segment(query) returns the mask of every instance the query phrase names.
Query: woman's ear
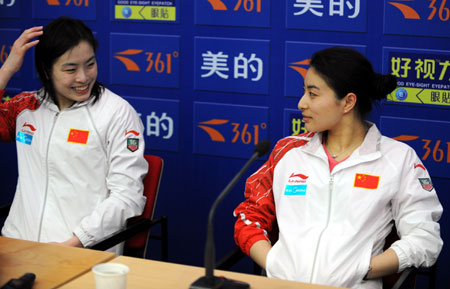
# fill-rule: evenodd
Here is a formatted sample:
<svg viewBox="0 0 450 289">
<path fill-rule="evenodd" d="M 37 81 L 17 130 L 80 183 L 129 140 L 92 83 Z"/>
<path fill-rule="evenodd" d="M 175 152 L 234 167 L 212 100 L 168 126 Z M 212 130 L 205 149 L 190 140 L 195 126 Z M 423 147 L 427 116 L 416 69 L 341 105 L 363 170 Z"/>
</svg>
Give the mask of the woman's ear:
<svg viewBox="0 0 450 289">
<path fill-rule="evenodd" d="M 344 98 L 344 113 L 346 113 L 352 110 L 355 106 L 357 101 L 357 97 L 356 94 L 349 92 Z"/>
</svg>

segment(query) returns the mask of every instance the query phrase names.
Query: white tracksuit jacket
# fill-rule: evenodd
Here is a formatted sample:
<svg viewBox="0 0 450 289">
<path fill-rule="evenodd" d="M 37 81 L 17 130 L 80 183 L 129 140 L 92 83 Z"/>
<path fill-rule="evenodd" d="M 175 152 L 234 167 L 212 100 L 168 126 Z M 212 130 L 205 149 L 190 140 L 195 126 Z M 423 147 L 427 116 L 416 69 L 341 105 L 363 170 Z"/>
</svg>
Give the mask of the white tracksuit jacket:
<svg viewBox="0 0 450 289">
<path fill-rule="evenodd" d="M 235 240 L 246 254 L 257 240 L 268 240 L 267 233 L 271 231 L 276 219 L 279 229 L 278 239 L 267 255 L 266 270 L 269 277 L 350 288 L 381 288 L 381 280 L 362 281 L 368 270 L 371 257 L 382 254 L 385 239 L 391 230 L 391 219 L 395 222 L 400 239 L 391 246 L 398 256 L 401 271 L 407 267 L 431 266 L 436 260 L 443 245 L 438 222 L 443 210 L 426 170 L 413 149 L 407 145 L 381 135 L 376 126 L 372 124 L 362 145 L 346 160 L 330 171 L 327 157 L 322 145 L 322 134 L 313 133 L 285 138 L 278 142 L 267 162 L 247 180 L 245 195 L 247 199 L 235 209 L 234 213 L 237 218 L 235 229 Z"/>
<path fill-rule="evenodd" d="M 4 236 L 41 242 L 66 241 L 75 234 L 84 246 L 88 246 L 123 227 L 127 219 L 140 214 L 145 204 L 142 180 L 149 166 L 143 157 L 144 150 L 143 125 L 135 110 L 126 101 L 110 91 L 106 89 L 95 104 L 92 98 L 61 111 L 48 97 L 41 103 L 36 92 L 22 93 L 0 107 L 1 127 L 0 137 L 5 141 L 5 123 L 16 141 L 17 148 L 19 176 L 17 188 L 9 215 L 2 230 Z M 114 251 L 121 254 L 121 248 L 117 246 Z"/>
</svg>

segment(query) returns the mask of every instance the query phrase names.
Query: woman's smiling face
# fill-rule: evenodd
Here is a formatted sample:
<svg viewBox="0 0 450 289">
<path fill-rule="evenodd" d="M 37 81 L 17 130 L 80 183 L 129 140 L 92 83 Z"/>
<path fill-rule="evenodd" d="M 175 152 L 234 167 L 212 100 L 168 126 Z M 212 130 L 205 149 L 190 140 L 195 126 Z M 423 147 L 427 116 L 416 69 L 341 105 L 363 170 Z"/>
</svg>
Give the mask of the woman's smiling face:
<svg viewBox="0 0 450 289">
<path fill-rule="evenodd" d="M 51 78 L 60 110 L 70 107 L 75 102 L 81 102 L 86 100 L 90 97 L 92 89 L 97 79 L 97 65 L 93 47 L 87 41 L 81 41 L 80 43 L 60 56 L 53 65 Z"/>
</svg>

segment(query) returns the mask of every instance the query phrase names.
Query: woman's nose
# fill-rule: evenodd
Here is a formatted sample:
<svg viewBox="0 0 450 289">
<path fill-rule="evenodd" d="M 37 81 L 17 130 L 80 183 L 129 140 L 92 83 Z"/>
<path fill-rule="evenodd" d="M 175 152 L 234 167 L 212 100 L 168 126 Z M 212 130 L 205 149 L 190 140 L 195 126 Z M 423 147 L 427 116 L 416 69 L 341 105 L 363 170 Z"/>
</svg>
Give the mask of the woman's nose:
<svg viewBox="0 0 450 289">
<path fill-rule="evenodd" d="M 87 74 L 85 70 L 83 69 L 79 69 L 76 76 L 76 81 L 79 82 L 86 82 L 87 76 Z"/>
<path fill-rule="evenodd" d="M 298 109 L 300 110 L 304 110 L 306 107 L 306 100 L 305 93 L 300 99 L 298 103 Z"/>
</svg>

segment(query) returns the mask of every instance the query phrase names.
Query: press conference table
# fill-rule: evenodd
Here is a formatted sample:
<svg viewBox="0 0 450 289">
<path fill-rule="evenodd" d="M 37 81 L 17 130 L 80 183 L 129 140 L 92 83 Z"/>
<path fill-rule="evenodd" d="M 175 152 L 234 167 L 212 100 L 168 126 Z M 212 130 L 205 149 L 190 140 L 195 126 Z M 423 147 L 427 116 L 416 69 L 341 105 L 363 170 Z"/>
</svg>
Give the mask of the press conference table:
<svg viewBox="0 0 450 289">
<path fill-rule="evenodd" d="M 175 289 L 177 288 L 188 289 L 191 283 L 205 274 L 204 268 L 142 259 L 121 256 L 109 261 L 127 265 L 130 269 L 128 276 L 127 289 Z M 312 285 L 303 283 L 273 279 L 260 276 L 244 274 L 226 271 L 215 270 L 215 275 L 246 282 L 250 284 L 251 289 L 324 289 L 337 288 L 335 287 Z M 95 285 L 94 277 L 91 270 L 85 274 L 63 285 L 60 289 L 77 289 L 81 288 L 94 289 Z"/>
<path fill-rule="evenodd" d="M 33 242 L 3 237 L 0 236 L 0 287 L 13 278 L 18 278 L 28 272 L 34 273 L 36 277 L 33 289 L 47 289 L 51 288 L 74 289 L 95 289 L 95 282 L 91 268 L 97 264 L 107 262 L 115 262 L 127 265 L 130 269 L 127 288 L 132 289 L 148 288 L 163 289 L 172 289 L 179 288 L 188 289 L 191 283 L 205 274 L 204 268 L 123 256 L 115 257 L 114 253 L 42 243 Z M 271 289 L 275 288 L 290 289 L 330 289 L 335 287 L 323 286 L 268 278 L 260 276 L 225 271 L 215 270 L 215 275 L 242 281 L 249 283 L 252 289 Z"/>
<path fill-rule="evenodd" d="M 0 236 L 0 287 L 13 278 L 18 278 L 28 272 L 33 273 L 37 276 L 32 289 L 44 289 L 55 288 L 91 270 L 91 267 L 96 264 L 106 262 L 114 258 L 115 254 L 110 252 L 98 251 L 79 248 L 65 247 L 57 245 L 27 241 L 3 237 Z"/>
</svg>

